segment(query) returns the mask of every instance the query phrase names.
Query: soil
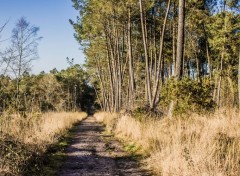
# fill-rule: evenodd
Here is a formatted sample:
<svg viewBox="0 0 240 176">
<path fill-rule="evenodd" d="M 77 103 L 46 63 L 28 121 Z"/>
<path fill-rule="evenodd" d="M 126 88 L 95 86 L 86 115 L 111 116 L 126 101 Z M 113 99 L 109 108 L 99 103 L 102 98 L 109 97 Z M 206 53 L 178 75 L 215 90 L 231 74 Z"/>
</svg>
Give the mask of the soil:
<svg viewBox="0 0 240 176">
<path fill-rule="evenodd" d="M 73 133 L 71 145 L 67 148 L 66 153 L 67 156 L 65 161 L 58 173 L 58 176 L 148 176 L 153 175 L 149 171 L 145 170 L 139 162 L 131 156 L 128 152 L 124 151 L 123 147 L 120 142 L 119 142 L 110 135 L 106 134 L 105 132 L 104 126 L 96 121 L 95 117 L 89 117 L 83 121 L 75 128 Z"/>
</svg>

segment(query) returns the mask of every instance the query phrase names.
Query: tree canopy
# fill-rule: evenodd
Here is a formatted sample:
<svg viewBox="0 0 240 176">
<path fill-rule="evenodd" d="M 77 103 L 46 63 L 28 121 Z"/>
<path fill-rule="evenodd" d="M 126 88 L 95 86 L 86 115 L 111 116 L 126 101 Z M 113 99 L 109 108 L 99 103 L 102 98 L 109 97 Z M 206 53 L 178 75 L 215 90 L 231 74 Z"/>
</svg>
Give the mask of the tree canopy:
<svg viewBox="0 0 240 176">
<path fill-rule="evenodd" d="M 198 103 L 202 108 L 227 105 L 234 106 L 240 102 L 235 98 L 237 93 L 237 83 L 236 79 L 239 54 L 239 27 L 240 23 L 239 19 L 239 2 L 234 0 L 213 0 L 197 1 L 193 0 L 189 1 L 181 0 L 152 0 L 148 1 L 144 0 L 127 0 L 123 1 L 109 0 L 72 0 L 73 6 L 80 13 L 76 21 L 69 20 L 75 30 L 75 38 L 83 47 L 87 58 L 86 63 L 88 71 L 91 75 L 91 81 L 95 88 L 98 96 L 98 102 L 104 110 L 113 111 L 118 111 L 123 108 L 131 110 L 140 107 L 146 107 L 150 110 L 158 109 L 163 110 L 169 107 L 172 101 L 163 99 L 170 96 L 163 96 L 163 92 L 169 85 L 173 81 L 171 77 L 186 78 L 190 78 L 190 81 L 177 79 L 184 85 L 199 86 L 199 91 L 197 99 L 202 99 L 203 94 L 210 98 L 204 103 L 200 101 Z M 175 110 L 185 100 L 176 98 Z M 190 97 L 196 92 L 190 89 L 183 96 Z M 168 102 L 169 105 L 163 106 L 164 102 Z M 168 92 L 169 95 L 173 92 Z"/>
</svg>

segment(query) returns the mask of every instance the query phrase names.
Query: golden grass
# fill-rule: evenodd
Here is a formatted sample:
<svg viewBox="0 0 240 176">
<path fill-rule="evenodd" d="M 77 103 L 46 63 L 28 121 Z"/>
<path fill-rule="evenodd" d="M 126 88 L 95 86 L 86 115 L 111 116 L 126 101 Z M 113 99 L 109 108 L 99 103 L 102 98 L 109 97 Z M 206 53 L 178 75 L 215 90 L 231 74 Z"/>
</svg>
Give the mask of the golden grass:
<svg viewBox="0 0 240 176">
<path fill-rule="evenodd" d="M 0 175 L 3 174 L 9 173 L 13 175 L 21 175 L 21 172 L 25 169 L 27 169 L 23 167 L 27 166 L 28 161 L 32 159 L 31 157 L 35 156 L 39 157 L 46 152 L 49 147 L 57 142 L 62 135 L 76 123 L 87 117 L 87 113 L 71 113 L 61 112 L 57 113 L 36 114 L 25 118 L 16 115 L 1 117 L 0 126 L 0 150 L 3 149 L 0 152 Z"/>
<path fill-rule="evenodd" d="M 107 128 L 115 133 L 119 137 L 127 141 L 133 141 L 137 144 L 142 146 L 146 153 L 149 153 L 150 157 L 146 161 L 149 167 L 153 169 L 159 175 L 167 176 L 178 175 L 184 176 L 205 175 L 216 175 L 220 176 L 231 175 L 240 175 L 240 116 L 236 109 L 221 109 L 210 115 L 202 116 L 194 114 L 187 117 L 164 118 L 160 120 L 147 119 L 142 123 L 127 115 L 111 114 L 102 112 L 95 114 L 98 120 L 107 124 Z"/>
</svg>

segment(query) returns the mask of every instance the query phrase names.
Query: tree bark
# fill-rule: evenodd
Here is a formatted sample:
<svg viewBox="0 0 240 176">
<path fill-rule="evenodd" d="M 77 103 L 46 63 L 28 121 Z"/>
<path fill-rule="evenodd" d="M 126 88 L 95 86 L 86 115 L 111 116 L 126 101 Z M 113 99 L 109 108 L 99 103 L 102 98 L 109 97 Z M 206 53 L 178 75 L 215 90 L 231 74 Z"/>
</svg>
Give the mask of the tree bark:
<svg viewBox="0 0 240 176">
<path fill-rule="evenodd" d="M 239 110 L 240 108 L 240 48 L 239 51 L 239 58 L 238 62 L 239 60 L 238 71 L 238 100 Z"/>
<path fill-rule="evenodd" d="M 144 49 L 145 57 L 146 80 L 147 87 L 146 85 L 147 91 L 148 102 L 150 106 L 151 109 L 153 106 L 152 101 L 151 84 L 149 69 L 149 63 L 148 52 L 147 39 L 146 22 L 146 18 L 143 12 L 143 9 L 142 0 L 139 0 L 140 10 L 141 21 L 142 33 Z"/>
<path fill-rule="evenodd" d="M 184 43 L 184 35 L 185 17 L 185 0 L 179 0 L 179 11 L 178 26 L 178 30 L 177 45 L 177 49 L 176 66 L 176 70 L 175 77 L 178 81 L 179 80 L 182 78 L 183 72 L 183 61 Z"/>
<path fill-rule="evenodd" d="M 134 73 L 133 66 L 132 49 L 132 43 L 131 32 L 132 34 L 131 25 L 131 5 L 128 10 L 128 46 L 129 62 L 129 69 L 130 85 L 129 93 L 130 105 L 132 108 L 133 104 L 135 88 Z"/>
<path fill-rule="evenodd" d="M 176 5 L 174 1 L 173 10 L 173 28 L 172 41 L 173 47 L 172 45 L 173 49 L 173 71 L 174 69 L 172 76 L 174 76 L 174 74 L 176 71 L 176 24 L 175 20 L 176 16 Z"/>
<path fill-rule="evenodd" d="M 109 44 L 110 40 L 109 42 L 107 31 L 105 27 L 106 46 L 107 48 L 107 57 L 108 71 L 110 78 L 110 91 L 111 103 L 110 101 L 111 108 L 110 108 L 112 112 L 114 105 L 114 92 L 113 77 L 113 71 L 111 61 L 110 51 Z"/>
<path fill-rule="evenodd" d="M 218 82 L 217 95 L 217 106 L 220 107 L 221 103 L 221 88 L 222 78 L 223 64 L 224 50 L 223 48 L 223 50 L 220 64 L 220 74 Z"/>
<path fill-rule="evenodd" d="M 154 88 L 155 87 L 153 95 L 153 103 L 152 101 L 153 106 L 157 106 L 155 105 L 159 102 L 156 101 L 157 99 L 159 88 L 160 81 L 160 77 L 161 77 L 163 82 L 164 77 L 164 64 L 163 55 L 164 39 L 165 31 L 166 27 L 167 19 L 169 12 L 171 1 L 172 0 L 169 0 L 168 3 L 167 11 L 166 12 L 163 25 L 161 38 L 160 40 L 161 44 L 160 42 L 159 54 L 159 58 L 157 67 L 156 80 L 155 84 Z M 162 69 L 162 73 L 161 71 Z"/>
<path fill-rule="evenodd" d="M 185 0 L 179 0 L 179 10 L 178 27 L 177 45 L 176 68 L 175 75 L 175 77 L 176 80 L 180 80 L 182 78 L 183 72 L 183 60 L 184 42 L 184 35 L 185 17 Z M 174 106 L 176 102 L 172 100 L 170 103 L 168 114 L 168 117 L 172 117 L 172 111 L 174 110 Z"/>
</svg>

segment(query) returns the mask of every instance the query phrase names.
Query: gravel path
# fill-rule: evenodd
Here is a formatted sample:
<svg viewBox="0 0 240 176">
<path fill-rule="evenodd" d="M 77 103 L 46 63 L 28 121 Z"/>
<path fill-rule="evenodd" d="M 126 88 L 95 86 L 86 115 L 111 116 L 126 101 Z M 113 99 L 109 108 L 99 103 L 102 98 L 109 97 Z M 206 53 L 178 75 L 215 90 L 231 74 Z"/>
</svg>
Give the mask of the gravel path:
<svg viewBox="0 0 240 176">
<path fill-rule="evenodd" d="M 139 163 L 131 158 L 122 148 L 121 144 L 115 140 L 109 135 L 104 134 L 104 127 L 99 123 L 97 123 L 95 117 L 89 117 L 78 125 L 74 132 L 74 136 L 72 138 L 72 144 L 68 147 L 66 151 L 67 157 L 65 162 L 62 167 L 58 173 L 59 176 L 149 176 L 153 174 L 151 174 L 145 170 L 141 168 Z"/>
</svg>

